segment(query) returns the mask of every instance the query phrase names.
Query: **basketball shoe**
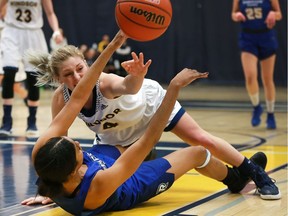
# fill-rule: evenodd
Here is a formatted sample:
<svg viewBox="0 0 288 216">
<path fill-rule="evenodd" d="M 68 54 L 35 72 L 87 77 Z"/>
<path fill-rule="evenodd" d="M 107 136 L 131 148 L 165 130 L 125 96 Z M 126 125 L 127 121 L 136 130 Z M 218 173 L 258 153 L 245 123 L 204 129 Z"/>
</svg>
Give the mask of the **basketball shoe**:
<svg viewBox="0 0 288 216">
<path fill-rule="evenodd" d="M 0 129 L 0 137 L 4 137 L 9 136 L 12 134 L 12 118 L 10 117 L 6 117 L 4 116 L 2 120 L 2 125 Z"/>
<path fill-rule="evenodd" d="M 237 167 L 233 167 L 233 168 L 228 167 L 228 171 L 229 181 L 227 182 L 222 182 L 227 186 L 231 193 L 239 193 L 251 180 L 251 178 L 241 175 Z M 251 161 L 264 169 L 266 168 L 267 160 L 267 159 L 266 155 L 262 152 L 257 152 L 250 158 L 250 162 Z"/>
<path fill-rule="evenodd" d="M 258 126 L 261 122 L 261 117 L 260 119 L 262 112 L 263 114 L 263 109 L 261 105 L 260 104 L 256 106 L 255 105 L 252 115 L 251 123 L 253 127 L 254 127 Z"/>
<path fill-rule="evenodd" d="M 267 129 L 276 129 L 276 123 L 274 115 L 274 113 L 267 113 L 267 118 L 266 122 L 267 126 Z"/>
<path fill-rule="evenodd" d="M 28 116 L 27 121 L 28 125 L 26 131 L 26 137 L 29 138 L 38 138 L 39 136 L 39 132 L 36 125 L 36 119 L 34 116 L 33 118 L 29 117 Z"/>
<path fill-rule="evenodd" d="M 280 199 L 281 197 L 281 193 L 278 188 L 275 184 L 275 180 L 271 179 L 268 175 L 264 170 L 263 168 L 254 164 L 255 166 L 253 167 L 255 167 L 250 175 L 252 180 L 253 180 L 257 187 L 256 192 L 258 192 L 259 193 L 261 198 L 265 200 L 271 200 Z M 254 163 L 252 160 L 251 163 Z"/>
</svg>

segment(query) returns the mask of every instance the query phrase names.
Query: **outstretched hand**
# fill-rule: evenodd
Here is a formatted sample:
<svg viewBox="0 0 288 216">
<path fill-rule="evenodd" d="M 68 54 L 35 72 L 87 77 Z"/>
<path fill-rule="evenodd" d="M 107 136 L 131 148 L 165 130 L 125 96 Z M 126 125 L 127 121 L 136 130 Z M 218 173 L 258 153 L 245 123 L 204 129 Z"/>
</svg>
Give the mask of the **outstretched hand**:
<svg viewBox="0 0 288 216">
<path fill-rule="evenodd" d="M 144 55 L 142 52 L 139 54 L 139 58 L 135 52 L 132 52 L 131 54 L 133 59 L 131 60 L 126 61 L 121 63 L 121 66 L 125 69 L 127 73 L 136 76 L 145 77 L 148 71 L 148 69 L 152 62 L 152 61 L 150 58 L 144 65 Z"/>
<path fill-rule="evenodd" d="M 201 78 L 207 78 L 209 74 L 208 72 L 201 73 L 196 70 L 185 68 L 177 74 L 171 81 L 171 84 L 181 87 L 185 87 L 186 86 L 195 80 Z"/>
<path fill-rule="evenodd" d="M 46 205 L 50 203 L 54 203 L 53 202 L 50 198 L 41 196 L 39 195 L 35 196 L 37 197 L 31 197 L 26 199 L 21 202 L 22 205 L 34 205 L 39 204 Z"/>
</svg>

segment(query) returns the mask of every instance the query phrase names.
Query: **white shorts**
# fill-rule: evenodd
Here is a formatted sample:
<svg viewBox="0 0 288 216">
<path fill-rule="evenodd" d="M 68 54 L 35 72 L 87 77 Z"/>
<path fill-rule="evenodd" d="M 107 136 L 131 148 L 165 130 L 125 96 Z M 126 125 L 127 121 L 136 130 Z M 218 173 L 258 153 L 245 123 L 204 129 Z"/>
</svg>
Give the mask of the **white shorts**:
<svg viewBox="0 0 288 216">
<path fill-rule="evenodd" d="M 26 61 L 24 57 L 26 52 L 29 50 L 44 52 L 48 53 L 48 49 L 44 34 L 42 29 L 21 29 L 6 25 L 2 32 L 0 46 L 1 44 L 2 56 L 2 63 L 3 67 L 9 66 L 12 67 L 19 67 L 19 62 L 23 61 L 25 71 L 33 71 L 33 66 L 29 65 L 27 61 Z"/>
</svg>

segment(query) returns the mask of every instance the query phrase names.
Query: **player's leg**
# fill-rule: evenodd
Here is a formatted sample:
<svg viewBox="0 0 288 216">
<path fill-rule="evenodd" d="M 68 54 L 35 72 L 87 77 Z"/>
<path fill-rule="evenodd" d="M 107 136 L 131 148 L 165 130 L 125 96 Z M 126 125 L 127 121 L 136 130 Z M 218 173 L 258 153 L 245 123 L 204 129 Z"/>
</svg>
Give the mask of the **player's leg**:
<svg viewBox="0 0 288 216">
<path fill-rule="evenodd" d="M 171 167 L 167 172 L 173 173 L 175 176 L 175 180 L 177 179 L 192 169 L 203 166 L 203 168 L 206 167 L 205 169 L 209 170 L 209 172 L 205 172 L 204 174 L 209 177 L 219 181 L 223 180 L 227 174 L 227 169 L 225 165 L 220 161 L 211 156 L 211 153 L 204 148 L 200 146 L 191 146 L 171 153 L 163 157 L 168 160 L 171 165 Z"/>
<path fill-rule="evenodd" d="M 36 123 L 37 110 L 39 105 L 40 93 L 39 87 L 35 85 L 37 81 L 36 77 L 33 73 L 34 68 L 26 61 L 28 60 L 24 58 L 23 60 L 24 68 L 25 72 L 26 70 L 27 79 L 26 81 L 28 93 L 28 109 L 29 115 L 27 119 L 27 123 L 26 136 L 29 137 L 37 137 L 39 136 L 39 132 Z M 23 53 L 22 53 L 24 57 L 26 50 L 31 50 L 43 52 L 47 52 L 48 54 L 48 49 L 44 34 L 42 30 L 41 29 L 37 29 L 37 30 L 30 31 L 26 31 L 24 36 L 20 39 Z"/>
<path fill-rule="evenodd" d="M 233 166 L 238 169 L 244 180 L 238 184 L 240 184 L 238 188 L 243 188 L 247 183 L 247 178 L 252 178 L 252 179 L 260 189 L 263 188 L 263 194 L 267 194 L 266 198 L 273 199 L 279 199 L 281 195 L 278 189 L 261 167 L 255 163 L 245 157 L 226 141 L 218 137 L 214 136 L 201 128 L 192 118 L 186 112 L 171 131 L 174 133 L 185 142 L 191 145 L 200 145 L 204 147 L 210 151 L 214 156 L 223 161 Z"/>
<path fill-rule="evenodd" d="M 274 79 L 274 69 L 276 56 L 275 54 L 265 59 L 261 61 L 260 60 L 261 69 L 262 83 L 263 83 L 266 101 L 267 111 L 267 118 L 266 122 L 267 126 L 267 129 L 276 129 L 276 123 L 274 115 L 275 99 L 276 92 L 275 88 Z"/>
<path fill-rule="evenodd" d="M 14 92 L 21 98 L 22 98 L 26 106 L 28 106 L 27 104 L 27 100 L 28 92 L 26 88 L 25 82 L 27 77 L 26 78 L 26 74 L 24 70 L 23 65 L 21 62 L 19 65 L 19 69 L 17 73 L 16 72 L 14 87 Z"/>
<path fill-rule="evenodd" d="M 2 90 L 3 108 L 3 112 L 2 125 L 0 131 L 0 135 L 5 136 L 10 135 L 12 131 L 12 108 L 13 104 L 14 92 L 13 87 L 15 79 L 15 75 L 18 70 L 18 67 L 21 56 L 19 49 L 18 43 L 18 39 L 22 36 L 18 29 L 10 26 L 6 26 L 2 31 L 1 40 L 2 62 L 3 67 L 4 75 L 2 82 Z"/>
<path fill-rule="evenodd" d="M 244 156 L 239 153 L 233 146 L 223 139 L 215 136 L 209 133 L 200 127 L 196 121 L 186 112 L 185 112 L 171 131 L 184 141 L 186 143 L 192 145 L 200 145 L 209 150 L 212 154 L 219 159 L 231 165 L 235 166 L 239 166 L 244 159 Z"/>
<path fill-rule="evenodd" d="M 251 122 L 252 126 L 258 126 L 261 122 L 261 118 L 260 118 L 263 111 L 263 109 L 261 106 L 259 96 L 259 95 L 258 72 L 257 67 L 258 58 L 253 54 L 248 52 L 242 52 L 241 55 L 241 59 L 242 65 L 244 72 L 246 87 L 246 89 L 250 98 L 250 100 L 253 106 L 254 110 L 253 110 Z"/>
<path fill-rule="evenodd" d="M 232 193 L 237 193 L 241 191 L 247 184 L 251 179 L 247 177 L 243 177 L 236 168 L 232 168 L 223 164 L 221 161 L 212 156 L 210 152 L 202 147 L 198 146 L 199 147 L 190 147 L 176 151 L 164 157 L 170 162 L 171 168 L 167 171 L 175 174 L 175 180 L 177 179 L 193 168 L 203 175 L 212 178 L 225 184 Z M 265 170 L 265 168 L 267 161 L 266 154 L 259 152 L 252 156 L 251 160 L 261 164 Z"/>
<path fill-rule="evenodd" d="M 12 110 L 14 94 L 13 86 L 14 84 L 15 75 L 18 70 L 18 68 L 14 67 L 5 67 L 3 68 L 4 72 L 4 76 L 2 82 L 2 91 L 3 107 L 3 111 L 2 124 L 0 130 L 0 136 L 7 136 L 11 134 L 12 132 L 12 121 L 13 123 L 12 116 Z"/>
<path fill-rule="evenodd" d="M 28 98 L 27 96 L 28 102 L 27 101 L 28 107 L 28 109 L 29 115 L 27 119 L 27 123 L 26 136 L 29 137 L 37 137 L 39 136 L 39 132 L 36 123 L 37 118 L 36 118 L 38 106 L 39 106 L 40 90 L 38 86 L 35 86 L 35 85 L 37 81 L 36 76 L 31 72 L 26 72 L 27 76 L 27 81 L 26 79 L 28 94 Z"/>
</svg>

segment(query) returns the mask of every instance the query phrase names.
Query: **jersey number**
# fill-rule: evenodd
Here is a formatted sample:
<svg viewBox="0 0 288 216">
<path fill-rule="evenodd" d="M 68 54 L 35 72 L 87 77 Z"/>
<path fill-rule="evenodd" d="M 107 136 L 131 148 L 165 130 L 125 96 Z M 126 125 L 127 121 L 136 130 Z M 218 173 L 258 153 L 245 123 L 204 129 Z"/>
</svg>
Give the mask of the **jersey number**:
<svg viewBox="0 0 288 216">
<path fill-rule="evenodd" d="M 17 9 L 16 12 L 16 17 L 17 21 L 29 23 L 32 20 L 31 15 L 31 11 L 27 9 L 22 11 L 21 9 Z"/>
<path fill-rule="evenodd" d="M 262 8 L 247 8 L 245 11 L 248 19 L 251 20 L 258 19 L 262 19 L 263 15 L 262 12 Z"/>
<path fill-rule="evenodd" d="M 107 122 L 103 124 L 103 128 L 104 130 L 107 129 L 113 128 L 118 126 L 118 123 L 115 123 Z"/>
</svg>

